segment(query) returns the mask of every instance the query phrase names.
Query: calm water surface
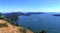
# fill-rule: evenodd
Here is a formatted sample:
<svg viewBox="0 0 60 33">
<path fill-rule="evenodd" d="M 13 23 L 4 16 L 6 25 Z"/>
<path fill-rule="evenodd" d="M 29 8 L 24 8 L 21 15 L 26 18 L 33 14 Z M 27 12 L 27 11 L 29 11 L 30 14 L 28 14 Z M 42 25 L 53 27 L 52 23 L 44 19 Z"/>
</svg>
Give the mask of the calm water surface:
<svg viewBox="0 0 60 33">
<path fill-rule="evenodd" d="M 39 31 L 44 29 L 45 30 L 49 33 L 60 33 L 60 17 L 56 16 L 51 16 L 55 13 L 46 13 L 44 14 L 37 14 L 29 16 L 19 16 L 18 24 L 19 24 L 25 27 L 32 27 L 30 28 L 34 31 Z"/>
</svg>

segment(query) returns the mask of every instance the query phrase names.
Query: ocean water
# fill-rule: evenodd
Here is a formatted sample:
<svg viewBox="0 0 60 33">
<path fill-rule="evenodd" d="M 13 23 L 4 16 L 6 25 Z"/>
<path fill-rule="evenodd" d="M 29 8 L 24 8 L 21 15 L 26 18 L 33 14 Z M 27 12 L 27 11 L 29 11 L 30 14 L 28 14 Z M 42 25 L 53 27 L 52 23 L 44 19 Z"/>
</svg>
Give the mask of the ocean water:
<svg viewBox="0 0 60 33">
<path fill-rule="evenodd" d="M 19 24 L 25 27 L 29 27 L 34 31 L 38 32 L 42 30 L 46 30 L 47 32 L 48 33 L 60 33 L 60 16 L 54 16 L 52 15 L 56 13 L 45 13 L 43 14 L 36 14 L 28 16 L 19 16 L 18 24 Z"/>
</svg>

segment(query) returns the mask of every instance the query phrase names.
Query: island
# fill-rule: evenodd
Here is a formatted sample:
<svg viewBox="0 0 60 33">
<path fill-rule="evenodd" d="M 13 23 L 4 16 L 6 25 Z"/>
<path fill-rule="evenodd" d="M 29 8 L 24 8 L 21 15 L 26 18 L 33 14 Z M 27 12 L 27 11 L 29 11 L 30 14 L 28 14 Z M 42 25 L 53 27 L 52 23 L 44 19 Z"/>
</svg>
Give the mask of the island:
<svg viewBox="0 0 60 33">
<path fill-rule="evenodd" d="M 53 14 L 53 16 L 60 16 L 60 14 Z"/>
<path fill-rule="evenodd" d="M 11 15 L 22 16 L 23 15 L 24 16 L 28 16 L 36 14 L 45 14 L 42 12 L 25 12 L 27 13 L 19 12 L 13 12 L 9 13 L 4 13 L 1 15 Z"/>
</svg>

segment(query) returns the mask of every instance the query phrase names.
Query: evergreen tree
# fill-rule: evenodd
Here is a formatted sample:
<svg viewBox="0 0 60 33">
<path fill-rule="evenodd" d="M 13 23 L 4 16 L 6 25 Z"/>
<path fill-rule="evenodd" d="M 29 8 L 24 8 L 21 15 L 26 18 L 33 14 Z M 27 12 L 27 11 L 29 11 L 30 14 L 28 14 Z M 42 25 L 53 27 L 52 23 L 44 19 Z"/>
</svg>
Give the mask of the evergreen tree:
<svg viewBox="0 0 60 33">
<path fill-rule="evenodd" d="M 0 12 L 0 19 L 2 19 L 2 14 Z"/>
<path fill-rule="evenodd" d="M 10 23 L 16 26 L 18 26 L 18 23 L 16 21 L 19 19 L 17 15 L 13 14 L 9 14 L 4 16 L 10 21 Z M 16 24 L 14 24 L 15 21 Z"/>
<path fill-rule="evenodd" d="M 47 33 L 45 32 L 47 31 L 43 30 L 38 33 Z"/>
</svg>

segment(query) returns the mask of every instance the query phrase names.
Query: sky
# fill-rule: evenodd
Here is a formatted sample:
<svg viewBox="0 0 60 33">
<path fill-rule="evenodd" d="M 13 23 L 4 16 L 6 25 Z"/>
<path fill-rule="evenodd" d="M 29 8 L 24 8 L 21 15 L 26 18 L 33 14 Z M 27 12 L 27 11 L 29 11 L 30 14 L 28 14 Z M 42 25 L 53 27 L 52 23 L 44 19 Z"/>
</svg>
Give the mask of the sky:
<svg viewBox="0 0 60 33">
<path fill-rule="evenodd" d="M 0 12 L 4 12 L 2 13 L 7 12 L 60 12 L 60 0 L 0 0 Z"/>
</svg>

